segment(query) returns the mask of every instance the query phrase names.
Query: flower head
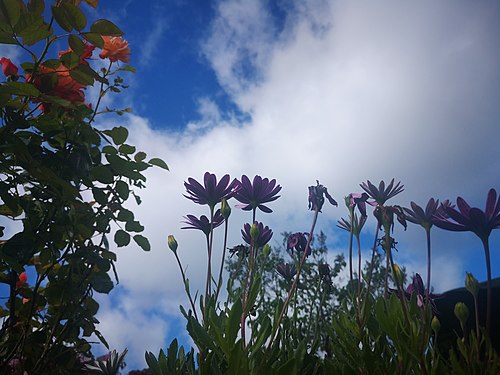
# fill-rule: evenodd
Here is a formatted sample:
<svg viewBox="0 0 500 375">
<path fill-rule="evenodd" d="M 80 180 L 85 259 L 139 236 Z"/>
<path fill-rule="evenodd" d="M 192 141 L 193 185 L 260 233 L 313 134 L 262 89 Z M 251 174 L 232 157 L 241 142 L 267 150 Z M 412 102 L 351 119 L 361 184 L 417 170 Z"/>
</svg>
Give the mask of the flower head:
<svg viewBox="0 0 500 375">
<path fill-rule="evenodd" d="M 262 222 L 255 222 L 256 227 L 258 231 L 258 233 L 254 242 L 254 247 L 258 248 L 262 247 L 269 242 L 272 237 L 273 233 L 271 229 L 267 226 L 264 227 Z M 250 245 L 252 244 L 252 239 L 251 230 L 255 226 L 246 223 L 241 231 L 242 237 L 245 242 Z"/>
<path fill-rule="evenodd" d="M 320 184 L 317 180 L 317 186 L 309 186 L 309 193 L 308 200 L 309 204 L 308 205 L 310 210 L 321 212 L 322 207 L 324 203 L 324 199 L 325 195 L 331 205 L 337 206 L 337 203 L 331 196 L 328 192 L 326 187 Z"/>
<path fill-rule="evenodd" d="M 287 242 L 287 251 L 291 251 L 291 252 L 295 251 L 299 254 L 303 253 L 306 249 L 307 243 L 307 238 L 309 234 L 304 232 L 297 232 L 290 235 L 289 236 Z M 307 252 L 307 256 L 311 254 L 311 250 L 308 246 Z"/>
<path fill-rule="evenodd" d="M 475 207 L 471 208 L 467 202 L 461 197 L 457 197 L 457 204 L 458 210 L 450 206 L 443 207 L 443 211 L 450 217 L 447 218 L 439 214 L 433 216 L 433 223 L 437 226 L 443 229 L 453 231 L 470 231 L 476 234 L 481 240 L 486 241 L 492 230 L 500 228 L 500 197 L 497 198 L 496 190 L 493 188 L 489 190 L 484 211 Z"/>
<path fill-rule="evenodd" d="M 127 41 L 123 40 L 122 37 L 102 36 L 104 42 L 104 46 L 102 47 L 102 51 L 99 56 L 99 57 L 103 59 L 108 58 L 111 62 L 115 62 L 119 60 L 123 62 L 130 62 L 130 57 L 131 52 Z"/>
<path fill-rule="evenodd" d="M 20 288 L 20 287 L 26 283 L 28 278 L 26 273 L 25 271 L 20 274 L 17 282 L 16 283 L 16 289 Z"/>
<path fill-rule="evenodd" d="M 246 211 L 254 210 L 258 208 L 265 213 L 270 213 L 273 211 L 268 207 L 263 204 L 276 200 L 280 197 L 276 194 L 281 190 L 281 186 L 276 184 L 276 180 L 274 179 L 270 180 L 257 175 L 253 178 L 253 184 L 246 175 L 243 175 L 241 179 L 240 186 L 234 195 L 235 199 L 242 203 L 242 205 L 236 205 Z"/>
<path fill-rule="evenodd" d="M 199 182 L 192 178 L 188 178 L 188 182 L 184 183 L 188 194 L 183 196 L 199 204 L 208 205 L 212 210 L 223 198 L 227 199 L 231 198 L 234 194 L 238 186 L 238 183 L 236 179 L 230 183 L 230 178 L 228 174 L 223 176 L 218 183 L 215 175 L 208 172 L 206 172 L 204 176 L 204 187 Z"/>
<path fill-rule="evenodd" d="M 188 215 L 184 218 L 187 219 L 183 222 L 189 225 L 180 229 L 196 229 L 200 230 L 207 236 L 209 235 L 211 230 L 219 226 L 223 223 L 224 219 L 220 213 L 220 210 L 216 210 L 212 223 L 211 224 L 208 217 L 204 215 L 200 216 L 199 220 L 195 215 Z"/>
<path fill-rule="evenodd" d="M 411 205 L 411 209 L 407 208 L 403 208 L 405 215 L 405 219 L 415 224 L 418 224 L 425 228 L 426 230 L 431 228 L 433 224 L 433 217 L 438 211 L 439 200 L 434 200 L 432 197 L 428 202 L 426 206 L 425 211 L 418 205 L 412 201 L 410 205 Z"/>
<path fill-rule="evenodd" d="M 0 63 L 2 66 L 2 70 L 5 76 L 17 75 L 18 71 L 18 67 L 12 63 L 10 59 L 3 57 L 0 59 Z"/>
<path fill-rule="evenodd" d="M 387 200 L 402 192 L 405 188 L 398 182 L 394 187 L 394 179 L 392 179 L 390 183 L 386 189 L 384 181 L 380 181 L 378 188 L 369 181 L 369 180 L 365 183 L 360 184 L 361 188 L 366 191 L 371 198 L 375 200 L 378 205 L 384 205 Z"/>
<path fill-rule="evenodd" d="M 348 197 L 346 197 L 346 202 L 348 206 L 348 208 L 352 209 L 353 212 L 357 206 L 359 211 L 362 216 L 367 216 L 366 211 L 366 203 L 372 204 L 368 202 L 367 201 L 369 197 L 365 192 L 361 194 L 357 193 L 350 193 Z"/>
<path fill-rule="evenodd" d="M 281 263 L 276 266 L 276 270 L 279 275 L 283 277 L 286 281 L 290 282 L 295 276 L 297 271 L 295 265 L 293 264 L 285 263 Z"/>
</svg>

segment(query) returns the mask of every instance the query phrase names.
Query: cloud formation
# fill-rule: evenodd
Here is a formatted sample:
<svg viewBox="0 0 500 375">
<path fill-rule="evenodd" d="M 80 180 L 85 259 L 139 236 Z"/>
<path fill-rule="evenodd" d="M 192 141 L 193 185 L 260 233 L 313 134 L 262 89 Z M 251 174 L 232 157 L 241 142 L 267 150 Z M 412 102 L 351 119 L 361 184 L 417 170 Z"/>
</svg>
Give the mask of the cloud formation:
<svg viewBox="0 0 500 375">
<path fill-rule="evenodd" d="M 100 314 L 101 330 L 111 345 L 143 350 L 147 341 L 151 350 L 172 340 L 171 320 L 179 317 L 178 304 L 188 304 L 182 292 L 179 272 L 166 243 L 167 234 L 174 234 L 193 289 L 202 289 L 206 255 L 203 235 L 180 230 L 182 217 L 187 214 L 208 214 L 203 209 L 182 197 L 184 181 L 189 177 L 201 179 L 205 171 L 239 178 L 243 174 L 275 178 L 283 186 L 282 197 L 271 205 L 275 213 L 258 217 L 273 229 L 277 243 L 281 231 L 308 231 L 312 215 L 307 210 L 307 187 L 319 179 L 341 203 L 343 195 L 360 190 L 359 183 L 368 179 L 374 182 L 395 178 L 405 184 L 407 190 L 393 201 L 407 207 L 411 199 L 422 205 L 430 197 L 445 199 L 461 195 L 472 204 L 482 208 L 489 187 L 499 188 L 498 125 L 500 118 L 500 54 L 497 37 L 500 33 L 500 5 L 495 2 L 470 3 L 465 1 L 419 2 L 332 2 L 321 0 L 301 1 L 273 13 L 265 1 L 220 1 L 201 49 L 221 84 L 241 110 L 251 115 L 244 121 L 225 113 L 214 98 L 199 98 L 201 121 L 188 123 L 183 131 L 153 130 L 147 119 L 132 115 L 125 118 L 133 143 L 152 156 L 163 157 L 172 171 L 154 170 L 148 172 L 148 188 L 141 192 L 143 205 L 132 208 L 145 226 L 152 245 L 150 254 L 133 247 L 117 250 L 121 290 L 114 305 L 104 301 Z M 434 230 L 435 250 L 433 284 L 439 291 L 462 284 L 465 266 L 478 263 L 478 278 L 484 279 L 483 256 L 475 238 L 470 234 L 455 235 Z M 395 257 L 411 271 L 425 273 L 424 236 L 414 227 L 406 233 L 397 232 L 400 251 Z M 326 207 L 317 228 L 325 231 L 334 248 L 343 248 L 334 222 L 347 212 L 342 208 Z M 240 243 L 239 227 L 251 218 L 235 209 L 231 222 L 233 233 L 230 244 Z M 129 354 L 132 366 L 139 367 L 143 353 Z M 499 248 L 498 234 L 494 232 L 492 248 Z M 493 254 L 492 264 L 500 264 L 499 254 Z"/>
</svg>

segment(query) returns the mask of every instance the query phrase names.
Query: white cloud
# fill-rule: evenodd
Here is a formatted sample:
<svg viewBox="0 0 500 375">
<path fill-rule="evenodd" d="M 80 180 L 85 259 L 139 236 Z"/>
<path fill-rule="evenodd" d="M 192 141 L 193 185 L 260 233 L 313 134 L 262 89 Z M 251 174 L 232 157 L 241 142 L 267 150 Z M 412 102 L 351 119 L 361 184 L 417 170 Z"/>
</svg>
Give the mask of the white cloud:
<svg viewBox="0 0 500 375">
<path fill-rule="evenodd" d="M 283 187 L 280 199 L 272 203 L 273 215 L 260 214 L 258 218 L 273 228 L 278 243 L 281 230 L 308 231 L 312 215 L 307 210 L 307 187 L 319 179 L 342 205 L 342 196 L 359 189 L 359 183 L 368 179 L 376 182 L 394 177 L 405 184 L 407 190 L 393 201 L 406 207 L 411 199 L 423 206 L 429 197 L 454 199 L 458 194 L 482 209 L 488 188 L 499 187 L 498 135 L 500 82 L 500 54 L 497 37 L 500 33 L 500 7 L 494 2 L 473 3 L 452 1 L 403 3 L 392 1 L 371 3 L 349 2 L 301 1 L 285 11 L 286 17 L 283 29 L 276 26 L 264 1 L 220 1 L 203 51 L 222 85 L 241 109 L 251 114 L 251 119 L 244 123 L 224 114 L 210 98 L 199 99 L 202 120 L 186 126 L 186 131 L 153 130 L 144 118 L 129 115 L 119 120 L 131 130 L 130 142 L 151 155 L 161 157 L 170 165 L 170 173 L 157 169 L 148 171 L 148 188 L 141 192 L 143 205 L 132 208 L 145 226 L 153 251 L 145 253 L 133 246 L 118 250 L 118 270 L 124 293 L 115 307 L 104 303 L 99 318 L 111 346 L 133 349 L 129 355 L 132 364 L 139 368 L 145 349 L 165 345 L 164 340 L 171 332 L 165 316 L 178 316 L 178 304 L 187 305 L 175 260 L 166 245 L 167 234 L 174 234 L 193 290 L 202 288 L 205 275 L 206 253 L 203 235 L 194 231 L 180 230 L 182 217 L 187 214 L 207 214 L 202 208 L 183 198 L 183 182 L 190 176 L 200 180 L 205 171 L 237 177 L 257 174 L 276 179 Z M 480 249 L 478 239 L 466 234 L 460 237 L 435 229 L 433 233 L 433 284 L 439 292 L 462 283 L 464 268 L 472 263 L 471 249 Z M 416 229 L 397 233 L 400 251 L 394 256 L 412 272 L 427 274 L 423 234 Z M 345 209 L 325 206 L 317 230 L 323 229 L 332 241 L 336 241 L 335 221 L 346 213 Z M 235 209 L 231 221 L 232 235 L 230 245 L 239 243 L 239 227 L 250 218 Z M 221 235 L 218 231 L 215 259 L 219 262 Z M 151 315 L 150 309 L 159 306 L 165 315 Z M 493 233 L 492 248 L 499 248 L 498 233 Z M 478 267 L 478 279 L 486 278 L 483 269 Z M 493 254 L 492 264 L 500 264 L 497 254 Z"/>
</svg>

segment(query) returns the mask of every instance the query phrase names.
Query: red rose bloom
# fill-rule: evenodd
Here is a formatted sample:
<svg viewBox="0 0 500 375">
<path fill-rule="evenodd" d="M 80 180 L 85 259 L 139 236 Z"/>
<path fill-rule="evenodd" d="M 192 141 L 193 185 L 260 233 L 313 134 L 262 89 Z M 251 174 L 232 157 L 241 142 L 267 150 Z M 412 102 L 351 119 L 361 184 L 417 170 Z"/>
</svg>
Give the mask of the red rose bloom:
<svg viewBox="0 0 500 375">
<path fill-rule="evenodd" d="M 16 75 L 17 75 L 18 71 L 18 67 L 12 63 L 10 59 L 3 57 L 0 59 L 0 63 L 2 66 L 2 70 L 5 76 Z"/>
</svg>

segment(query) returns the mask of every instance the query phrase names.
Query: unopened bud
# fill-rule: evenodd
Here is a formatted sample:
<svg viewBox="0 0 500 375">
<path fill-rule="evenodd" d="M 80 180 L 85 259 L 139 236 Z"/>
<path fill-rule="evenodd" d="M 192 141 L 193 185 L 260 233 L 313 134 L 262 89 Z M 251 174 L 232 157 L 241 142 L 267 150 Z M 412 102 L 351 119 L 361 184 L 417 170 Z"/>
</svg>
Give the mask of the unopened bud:
<svg viewBox="0 0 500 375">
<path fill-rule="evenodd" d="M 437 334 L 441 327 L 441 325 L 439 319 L 438 320 L 437 316 L 434 316 L 431 322 L 431 327 L 433 331 Z"/>
<path fill-rule="evenodd" d="M 251 238 L 254 243 L 258 240 L 260 233 L 258 226 L 256 223 L 253 223 L 252 227 L 250 229 L 250 234 Z"/>
<path fill-rule="evenodd" d="M 454 311 L 455 316 L 457 317 L 463 327 L 465 325 L 469 316 L 469 310 L 466 305 L 462 302 L 458 302 L 455 306 Z"/>
<path fill-rule="evenodd" d="M 226 199 L 224 197 L 221 202 L 221 214 L 226 221 L 229 217 L 231 213 L 231 209 Z"/>
<path fill-rule="evenodd" d="M 173 235 L 168 235 L 168 245 L 171 251 L 172 250 L 175 254 L 177 249 L 178 245 L 178 244 L 176 240 Z"/>
<path fill-rule="evenodd" d="M 268 257 L 271 251 L 271 247 L 267 244 L 265 244 L 262 250 L 263 251 L 263 255 L 266 257 Z"/>
<path fill-rule="evenodd" d="M 394 270 L 393 270 L 395 274 L 393 276 L 395 281 L 402 287 L 403 287 L 404 277 L 403 273 L 397 263 L 394 263 Z"/>
<path fill-rule="evenodd" d="M 466 289 L 476 298 L 477 298 L 479 291 L 479 284 L 476 278 L 470 273 L 466 272 L 466 276 L 465 283 Z"/>
</svg>

